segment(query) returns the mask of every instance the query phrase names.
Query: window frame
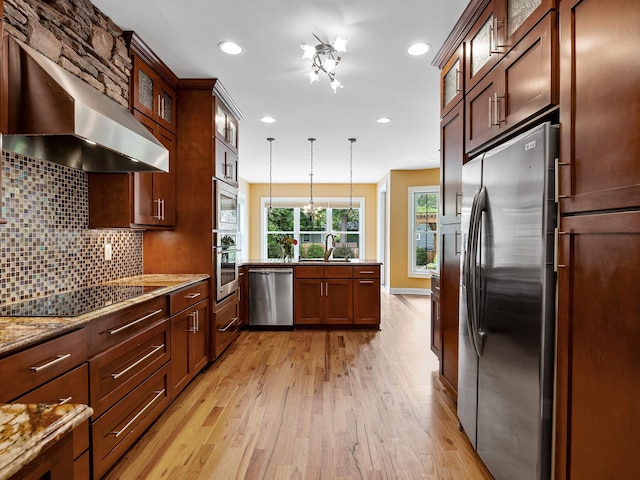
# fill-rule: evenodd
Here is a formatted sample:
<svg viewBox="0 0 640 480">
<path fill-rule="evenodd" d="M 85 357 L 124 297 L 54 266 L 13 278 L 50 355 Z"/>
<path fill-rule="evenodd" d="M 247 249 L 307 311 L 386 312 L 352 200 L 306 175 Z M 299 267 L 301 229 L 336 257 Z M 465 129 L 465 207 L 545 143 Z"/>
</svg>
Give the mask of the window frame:
<svg viewBox="0 0 640 480">
<path fill-rule="evenodd" d="M 441 247 L 439 239 L 440 229 L 440 189 L 439 185 L 428 185 L 426 186 L 414 186 L 408 188 L 408 255 L 408 277 L 413 278 L 431 278 L 432 274 L 439 272 L 439 259 Z M 416 193 L 437 194 L 438 198 L 436 204 L 437 208 L 436 213 L 435 249 L 436 253 L 436 257 L 435 268 L 428 270 L 416 270 L 416 240 L 414 222 L 416 216 L 414 197 Z"/>
<path fill-rule="evenodd" d="M 300 215 L 300 211 L 303 206 L 308 204 L 308 197 L 272 197 L 271 202 L 273 208 L 294 208 L 294 230 L 293 237 L 299 242 L 294 247 L 294 258 L 299 259 L 299 249 L 301 245 Z M 364 259 L 366 226 L 365 225 L 365 197 L 352 197 L 353 209 L 359 209 L 359 231 L 350 233 L 357 233 L 359 236 L 359 254 L 357 259 Z M 260 245 L 261 258 L 268 259 L 268 248 L 267 235 L 271 232 L 268 232 L 268 216 L 267 211 L 269 203 L 269 197 L 261 197 L 261 222 Z M 349 202 L 349 197 L 314 197 L 314 204 L 323 208 L 340 209 L 344 209 Z M 327 224 L 327 231 L 313 232 L 320 233 L 324 236 L 327 233 L 334 233 L 332 226 L 332 219 L 328 211 Z"/>
</svg>

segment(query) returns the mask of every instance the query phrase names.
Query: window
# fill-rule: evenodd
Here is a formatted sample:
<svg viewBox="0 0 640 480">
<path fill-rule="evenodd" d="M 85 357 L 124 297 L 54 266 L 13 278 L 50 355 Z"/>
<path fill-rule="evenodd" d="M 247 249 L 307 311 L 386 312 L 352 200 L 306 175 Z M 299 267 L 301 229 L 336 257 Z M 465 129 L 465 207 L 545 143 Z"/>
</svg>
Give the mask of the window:
<svg viewBox="0 0 640 480">
<path fill-rule="evenodd" d="M 275 259 L 282 257 L 282 248 L 278 241 L 282 236 L 290 237 L 297 240 L 294 250 L 294 258 L 323 258 L 325 251 L 325 242 L 328 234 L 333 234 L 335 238 L 335 246 L 331 256 L 335 258 L 360 258 L 363 251 L 364 228 L 362 224 L 364 199 L 353 199 L 354 208 L 350 210 L 343 199 L 316 199 L 315 204 L 322 207 L 317 217 L 311 220 L 302 210 L 301 205 L 305 204 L 305 199 L 274 199 L 272 201 L 272 208 L 270 211 L 266 199 L 262 200 L 264 224 L 263 247 L 263 257 Z"/>
<path fill-rule="evenodd" d="M 430 276 L 430 272 L 437 270 L 438 258 L 438 217 L 439 191 L 438 187 L 430 186 L 426 187 L 409 187 L 409 276 L 417 277 L 422 276 Z"/>
</svg>

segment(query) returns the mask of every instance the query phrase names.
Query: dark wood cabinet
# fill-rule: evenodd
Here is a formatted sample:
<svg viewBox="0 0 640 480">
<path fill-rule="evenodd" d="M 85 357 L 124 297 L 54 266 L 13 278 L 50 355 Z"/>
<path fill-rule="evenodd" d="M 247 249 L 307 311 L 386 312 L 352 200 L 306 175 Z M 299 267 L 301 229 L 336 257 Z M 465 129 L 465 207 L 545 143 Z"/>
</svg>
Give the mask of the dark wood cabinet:
<svg viewBox="0 0 640 480">
<path fill-rule="evenodd" d="M 294 300 L 294 325 L 350 325 L 354 323 L 353 302 L 353 268 L 345 266 L 296 266 L 295 271 Z"/>
<path fill-rule="evenodd" d="M 461 101 L 464 95 L 464 43 L 460 45 L 441 70 L 440 79 L 441 116 L 445 116 L 449 111 Z"/>
<path fill-rule="evenodd" d="M 432 352 L 440 359 L 441 355 L 442 336 L 441 327 L 440 289 L 440 280 L 439 275 L 432 274 L 431 281 L 431 324 L 430 347 Z"/>
<path fill-rule="evenodd" d="M 440 225 L 460 223 L 462 193 L 461 170 L 465 158 L 464 149 L 464 102 L 460 101 L 441 121 L 440 127 L 441 137 L 441 157 L 440 180 L 441 187 L 440 196 Z"/>
<path fill-rule="evenodd" d="M 101 478 L 108 470 L 131 446 L 154 421 L 170 403 L 170 364 L 166 364 L 139 385 L 92 424 L 91 432 L 92 440 L 92 461 L 94 478 Z"/>
<path fill-rule="evenodd" d="M 502 58 L 495 68 L 480 81 L 466 96 L 466 135 L 465 152 L 473 151 L 494 137 L 514 127 L 545 109 L 558 103 L 558 94 L 557 81 L 553 80 L 557 70 L 557 15 L 553 10 L 532 30 Z"/>
<path fill-rule="evenodd" d="M 636 1 L 626 0 L 613 3 L 602 0 L 563 0 L 560 4 L 560 109 L 561 130 L 559 167 L 559 228 L 558 285 L 555 478 L 559 480 L 590 478 L 632 479 L 640 476 L 640 463 L 634 447 L 640 443 L 640 396 L 636 387 L 640 374 L 637 285 L 640 280 L 640 272 L 637 267 L 640 257 L 640 170 L 637 165 L 640 154 L 640 110 L 638 102 L 639 68 L 630 68 L 629 58 L 634 58 L 640 38 L 640 9 Z M 600 45 L 611 45 L 613 50 L 603 51 Z"/>
<path fill-rule="evenodd" d="M 173 400 L 208 362 L 207 347 L 207 331 L 209 315 L 209 309 L 208 298 L 186 309 L 171 318 L 172 355 L 171 353 L 172 393 L 171 397 Z"/>
<path fill-rule="evenodd" d="M 211 304 L 208 329 L 208 358 L 213 361 L 236 336 L 239 329 L 237 322 L 224 331 L 218 330 L 228 324 L 220 325 L 222 321 L 238 317 L 238 298 L 235 292 L 221 303 L 216 303 L 216 271 L 212 231 L 215 227 L 214 221 L 216 202 L 212 179 L 215 175 L 216 157 L 216 108 L 218 104 L 234 105 L 230 98 L 219 98 L 226 93 L 217 79 L 180 79 L 176 90 L 179 100 L 177 107 L 177 119 L 176 212 L 177 218 L 176 227 L 170 231 L 146 230 L 143 237 L 143 247 L 144 251 L 143 266 L 145 273 L 199 273 L 209 275 L 212 279 L 209 285 L 209 297 Z M 234 112 L 233 119 L 240 118 L 242 114 L 229 106 L 228 111 Z M 231 302 L 236 302 L 232 308 L 227 305 Z"/>
<path fill-rule="evenodd" d="M 223 352 L 239 334 L 240 325 L 239 318 L 239 305 L 237 295 L 233 294 L 225 299 L 214 307 L 213 320 L 213 331 L 210 336 L 210 341 L 214 346 L 210 356 L 211 360 L 220 356 Z"/>
<path fill-rule="evenodd" d="M 640 170 L 639 166 L 640 138 L 640 106 L 639 99 L 640 71 L 631 59 L 637 58 L 637 46 L 640 39 L 640 9 L 637 2 L 630 0 L 621 0 L 612 5 L 608 2 L 599 0 L 581 1 L 564 0 L 560 5 L 561 80 L 560 118 L 562 123 L 560 178 L 560 209 L 566 213 L 640 207 Z M 609 45 L 610 49 L 597 48 L 597 45 Z"/>
<path fill-rule="evenodd" d="M 156 172 L 150 173 L 137 172 L 133 174 L 133 224 L 140 225 L 171 227 L 176 224 L 176 213 L 175 206 L 176 198 L 175 171 L 176 144 L 175 135 L 163 127 L 152 122 L 135 110 L 133 115 L 144 124 L 169 152 L 169 173 Z"/>
<path fill-rule="evenodd" d="M 135 33 L 126 31 L 124 35 L 128 44 L 133 65 L 130 80 L 131 89 L 130 96 L 130 106 L 172 133 L 176 133 L 176 98 L 175 87 L 176 79 L 172 72 L 158 60 L 154 53 L 149 49 Z"/>
<path fill-rule="evenodd" d="M 353 272 L 354 277 L 353 282 L 353 321 L 354 325 L 367 325 L 380 327 L 380 310 L 381 306 L 380 301 L 380 266 L 375 265 L 373 266 L 360 266 L 354 267 Z"/>
<path fill-rule="evenodd" d="M 234 186 L 238 186 L 238 157 L 237 153 L 220 139 L 216 137 L 215 142 L 215 177 Z"/>
<path fill-rule="evenodd" d="M 441 238 L 440 295 L 440 317 L 441 339 L 440 370 L 440 379 L 454 397 L 456 399 L 458 384 L 458 375 L 459 295 L 461 237 L 459 224 L 441 227 Z"/>
<path fill-rule="evenodd" d="M 147 172 L 104 174 L 89 173 L 89 228 L 119 228 L 170 229 L 176 226 L 176 127 L 177 109 L 175 89 L 177 78 L 134 32 L 125 32 L 124 37 L 127 43 L 133 64 L 130 79 L 130 107 L 135 118 L 141 122 L 169 152 L 169 172 Z"/>
<path fill-rule="evenodd" d="M 0 377 L 13 380 L 0 383 L 0 402 L 9 403 L 89 404 L 89 383 L 87 363 L 86 330 L 80 329 L 4 357 L 0 361 Z M 89 468 L 85 461 L 89 446 L 89 424 L 87 420 L 70 432 L 64 440 L 59 440 L 60 445 L 55 444 L 26 467 L 19 473 L 26 478 L 34 474 L 36 479 L 50 471 L 50 478 L 71 478 L 68 472 L 75 471 L 78 479 L 89 478 Z"/>
<path fill-rule="evenodd" d="M 209 301 L 209 281 L 202 281 L 171 294 L 169 299 L 171 315 L 171 400 L 175 399 L 186 386 L 208 363 L 208 332 L 210 320 Z"/>
<path fill-rule="evenodd" d="M 637 386 L 640 375 L 640 329 L 638 325 L 639 300 L 636 287 L 640 282 L 640 212 L 635 211 L 563 217 L 560 222 L 560 243 L 558 263 L 559 306 L 558 311 L 557 420 L 556 441 L 559 446 L 556 461 L 556 479 L 610 478 L 631 480 L 640 474 L 640 458 L 637 454 L 637 447 L 640 443 L 640 390 Z"/>
</svg>

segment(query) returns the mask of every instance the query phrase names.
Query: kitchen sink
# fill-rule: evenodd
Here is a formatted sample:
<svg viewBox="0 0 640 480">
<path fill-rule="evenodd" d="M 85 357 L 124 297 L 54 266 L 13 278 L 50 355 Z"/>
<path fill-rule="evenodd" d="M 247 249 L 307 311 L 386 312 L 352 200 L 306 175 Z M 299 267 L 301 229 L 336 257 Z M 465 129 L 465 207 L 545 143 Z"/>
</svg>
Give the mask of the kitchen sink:
<svg viewBox="0 0 640 480">
<path fill-rule="evenodd" d="M 346 263 L 350 262 L 350 259 L 346 258 L 334 258 L 326 260 L 325 260 L 321 258 L 301 258 L 297 261 L 302 262 L 311 262 L 332 263 Z"/>
</svg>

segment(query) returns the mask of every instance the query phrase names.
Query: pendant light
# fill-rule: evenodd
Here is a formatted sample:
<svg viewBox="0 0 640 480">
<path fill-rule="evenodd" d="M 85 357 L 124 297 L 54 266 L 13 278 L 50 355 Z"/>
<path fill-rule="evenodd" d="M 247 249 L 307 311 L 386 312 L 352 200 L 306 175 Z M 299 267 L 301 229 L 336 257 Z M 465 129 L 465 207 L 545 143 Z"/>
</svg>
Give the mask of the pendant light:
<svg viewBox="0 0 640 480">
<path fill-rule="evenodd" d="M 350 143 L 350 177 L 349 184 L 350 188 L 349 197 L 349 214 L 353 214 L 353 143 L 356 142 L 356 138 L 349 138 L 348 140 Z"/>
<path fill-rule="evenodd" d="M 318 214 L 322 207 L 315 207 L 313 200 L 313 142 L 317 139 L 313 138 L 308 138 L 310 145 L 310 201 L 308 205 L 302 207 L 303 212 L 308 215 L 310 220 L 312 221 L 317 218 Z"/>
<path fill-rule="evenodd" d="M 269 143 L 269 213 L 273 212 L 272 211 L 272 143 L 275 139 L 271 137 L 269 137 L 266 139 Z"/>
</svg>

